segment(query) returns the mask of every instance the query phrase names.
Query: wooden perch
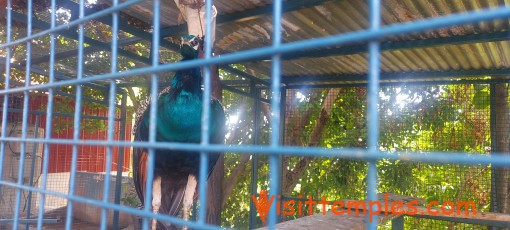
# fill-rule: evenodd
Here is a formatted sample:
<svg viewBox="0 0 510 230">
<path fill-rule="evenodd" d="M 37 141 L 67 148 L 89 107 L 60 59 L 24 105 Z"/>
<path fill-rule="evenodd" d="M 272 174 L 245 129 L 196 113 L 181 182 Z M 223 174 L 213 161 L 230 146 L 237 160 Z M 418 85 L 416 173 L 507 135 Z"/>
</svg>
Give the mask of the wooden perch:
<svg viewBox="0 0 510 230">
<path fill-rule="evenodd" d="M 205 0 L 174 0 L 176 4 L 180 11 L 181 15 L 180 15 L 183 19 L 187 21 L 188 27 L 188 34 L 198 36 L 204 36 L 205 34 L 207 19 L 206 21 L 205 8 Z M 212 44 L 214 44 L 215 36 L 216 19 L 217 13 L 215 6 L 212 6 L 212 16 L 211 20 L 212 26 L 212 34 L 208 34 L 205 36 L 212 36 Z"/>
<path fill-rule="evenodd" d="M 335 215 L 332 211 L 328 211 L 325 215 L 323 213 L 313 214 L 315 215 L 301 217 L 297 219 L 280 223 L 276 225 L 276 229 L 282 230 L 305 229 L 321 229 L 352 230 L 350 229 L 362 230 L 366 229 L 366 217 L 361 210 L 359 216 L 353 213 L 349 215 Z M 392 194 L 387 194 L 388 203 L 398 201 L 407 202 L 413 200 L 417 200 L 420 205 L 426 202 L 422 199 L 418 199 Z M 382 224 L 401 215 L 391 213 L 385 214 L 383 210 L 380 215 L 373 215 L 378 217 L 377 224 Z M 379 202 L 383 203 L 386 198 L 386 194 L 378 194 Z M 345 200 L 340 200 L 343 202 L 359 202 L 361 201 Z M 259 230 L 268 229 L 267 226 L 263 228 L 259 228 Z"/>
<path fill-rule="evenodd" d="M 449 210 L 444 211 L 439 208 L 428 208 L 425 200 L 393 194 L 388 193 L 384 194 L 378 194 L 378 200 L 381 205 L 381 210 L 378 216 L 377 224 L 383 224 L 392 219 L 405 215 L 404 211 L 409 213 L 413 211 L 413 215 L 407 215 L 422 218 L 437 219 L 463 223 L 472 223 L 476 224 L 500 227 L 510 227 L 510 215 L 499 213 L 465 211 L 461 210 L 460 214 L 453 210 L 451 214 Z M 359 210 L 359 216 L 354 211 L 350 214 L 336 215 L 330 209 L 326 214 L 320 213 L 309 216 L 301 217 L 297 219 L 280 223 L 276 225 L 276 229 L 284 230 L 289 229 L 335 229 L 339 230 L 346 229 L 366 229 L 366 217 L 363 211 L 367 206 L 363 206 L 359 205 L 350 207 L 351 210 Z M 391 210 L 391 205 L 399 202 L 403 204 L 402 208 Z M 362 201 L 346 200 L 340 200 L 345 204 L 352 202 L 359 203 Z M 406 205 L 413 201 L 414 210 Z M 342 211 L 347 211 L 345 207 Z M 268 228 L 259 228 L 263 230 Z M 388 202 L 388 206 L 384 205 Z"/>
</svg>

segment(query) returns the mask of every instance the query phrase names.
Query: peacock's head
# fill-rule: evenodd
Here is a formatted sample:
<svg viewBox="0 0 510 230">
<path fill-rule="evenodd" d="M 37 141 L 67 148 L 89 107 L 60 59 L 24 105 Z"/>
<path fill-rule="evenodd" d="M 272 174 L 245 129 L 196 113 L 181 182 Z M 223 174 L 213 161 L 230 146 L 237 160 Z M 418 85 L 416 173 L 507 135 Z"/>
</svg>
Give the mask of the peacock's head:
<svg viewBox="0 0 510 230">
<path fill-rule="evenodd" d="M 193 59 L 198 57 L 199 51 L 203 43 L 203 39 L 199 37 L 191 35 L 185 35 L 181 37 L 181 41 L 180 50 L 182 55 L 184 59 Z"/>
</svg>

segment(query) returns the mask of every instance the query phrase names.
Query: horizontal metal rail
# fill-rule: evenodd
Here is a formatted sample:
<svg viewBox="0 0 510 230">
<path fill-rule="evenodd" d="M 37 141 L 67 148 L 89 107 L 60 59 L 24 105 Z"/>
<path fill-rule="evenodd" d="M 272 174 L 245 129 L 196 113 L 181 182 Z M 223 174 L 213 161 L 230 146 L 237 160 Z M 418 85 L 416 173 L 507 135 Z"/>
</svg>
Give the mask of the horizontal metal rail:
<svg viewBox="0 0 510 230">
<path fill-rule="evenodd" d="M 99 207 L 106 208 L 139 216 L 144 217 L 152 218 L 158 220 L 171 222 L 177 225 L 185 225 L 191 228 L 204 229 L 212 229 L 210 230 L 219 229 L 224 229 L 217 227 L 213 226 L 204 224 L 198 224 L 193 222 L 185 221 L 179 218 L 167 215 L 155 214 L 151 212 L 146 212 L 141 210 L 120 205 L 111 203 L 107 203 L 93 199 L 89 199 L 82 197 L 73 195 L 73 196 L 49 190 L 23 185 L 18 184 L 6 181 L 0 180 L 0 185 L 3 185 L 11 187 L 18 188 L 25 190 L 58 197 L 77 202 L 85 203 Z"/>
<path fill-rule="evenodd" d="M 19 219 L 17 220 L 19 224 L 32 224 L 37 223 L 38 219 Z M 57 223 L 61 220 L 59 219 L 42 219 L 43 223 Z M 0 219 L 0 224 L 6 224 L 13 223 L 14 221 L 14 219 Z"/>
<path fill-rule="evenodd" d="M 109 15 L 114 12 L 117 12 L 123 9 L 131 6 L 141 2 L 143 0 L 131 0 L 122 3 L 114 7 L 111 7 L 95 13 L 90 15 L 73 21 L 68 23 L 59 25 L 49 29 L 43 30 L 39 32 L 32 35 L 28 36 L 12 41 L 8 43 L 0 44 L 0 49 L 30 41 L 46 35 L 60 31 L 66 30 L 70 27 L 74 27 L 92 20 Z"/>
<path fill-rule="evenodd" d="M 448 80 L 426 81 L 399 82 L 381 82 L 380 85 L 384 87 L 399 86 L 408 86 L 410 85 L 415 86 L 438 85 L 448 85 L 471 84 L 479 84 L 502 83 L 509 83 L 510 79 L 489 79 L 485 80 Z M 288 89 L 305 89 L 309 88 L 309 89 L 313 88 L 317 89 L 332 88 L 343 88 L 362 87 L 366 87 L 368 83 L 351 83 L 317 84 L 308 84 L 290 85 L 285 87 Z"/>
<path fill-rule="evenodd" d="M 116 79 L 138 75 L 152 73 L 156 73 L 181 70 L 193 67 L 236 63 L 262 57 L 269 57 L 275 54 L 281 54 L 290 53 L 303 50 L 307 50 L 336 45 L 343 45 L 351 43 L 365 42 L 404 34 L 418 32 L 437 28 L 483 21 L 510 17 L 510 8 L 502 7 L 492 9 L 476 11 L 415 21 L 403 24 L 394 24 L 382 27 L 378 30 L 365 30 L 319 38 L 312 40 L 287 43 L 276 46 L 267 47 L 233 53 L 205 59 L 201 59 L 139 68 L 122 72 L 96 75 L 81 79 L 76 79 L 57 82 L 26 87 L 21 87 L 13 89 L 7 89 L 0 92 L 1 95 L 29 90 L 37 90 L 63 86 L 81 84 L 93 81 Z M 1 49 L 7 45 L 0 45 Z"/>
<path fill-rule="evenodd" d="M 325 157 L 335 157 L 345 159 L 351 159 L 368 161 L 381 160 L 385 159 L 390 161 L 419 162 L 446 164 L 475 165 L 481 165 L 506 166 L 510 164 L 510 158 L 506 156 L 496 153 L 492 155 L 483 155 L 479 153 L 466 154 L 465 152 L 417 152 L 411 151 L 407 152 L 401 151 L 390 152 L 382 151 L 371 152 L 363 148 L 331 148 L 309 147 L 300 147 L 280 146 L 276 148 L 268 146 L 254 146 L 250 145 L 236 146 L 217 145 L 217 144 L 202 145 L 182 143 L 158 142 L 154 143 L 142 142 L 120 141 L 110 142 L 103 140 L 83 140 L 61 139 L 49 139 L 51 140 L 28 138 L 18 138 L 6 137 L 0 139 L 0 141 L 11 142 L 41 143 L 48 144 L 88 145 L 93 146 L 150 148 L 159 149 L 167 149 L 189 151 L 226 152 L 246 153 L 262 155 L 279 155 L 302 156 Z"/>
<path fill-rule="evenodd" d="M 107 117 L 85 115 L 81 115 L 82 118 L 87 119 L 106 120 L 110 119 Z M 74 117 L 74 114 L 71 114 L 54 112 L 52 113 L 54 116 L 65 117 Z M 30 110 L 28 112 L 29 114 L 40 115 L 46 115 L 46 111 Z M 24 111 L 21 109 L 16 109 L 10 108 L 9 107 L 8 112 L 21 113 Z M 116 118 L 113 120 L 117 121 L 121 121 L 121 119 L 120 118 Z M 0 109 L 0 112 L 3 112 L 3 109 Z"/>
</svg>

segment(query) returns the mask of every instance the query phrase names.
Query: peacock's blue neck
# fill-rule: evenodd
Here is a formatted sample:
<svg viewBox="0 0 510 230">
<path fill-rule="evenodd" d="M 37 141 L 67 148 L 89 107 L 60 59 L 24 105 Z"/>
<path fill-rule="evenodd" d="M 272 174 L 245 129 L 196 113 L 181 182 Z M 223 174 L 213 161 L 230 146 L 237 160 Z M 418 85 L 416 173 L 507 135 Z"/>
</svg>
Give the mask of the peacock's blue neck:
<svg viewBox="0 0 510 230">
<path fill-rule="evenodd" d="M 192 95 L 201 95 L 201 74 L 199 68 L 192 68 L 194 69 L 179 70 L 175 75 L 172 81 L 171 88 L 171 95 L 175 100 L 178 97 L 187 97 L 191 94 Z"/>
</svg>

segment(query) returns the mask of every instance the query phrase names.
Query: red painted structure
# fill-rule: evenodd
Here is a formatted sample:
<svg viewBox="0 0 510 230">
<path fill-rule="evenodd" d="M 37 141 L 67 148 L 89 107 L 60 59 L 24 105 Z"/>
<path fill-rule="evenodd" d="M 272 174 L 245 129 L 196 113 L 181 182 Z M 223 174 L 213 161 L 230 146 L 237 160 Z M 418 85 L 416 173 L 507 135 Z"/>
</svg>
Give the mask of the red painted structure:
<svg viewBox="0 0 510 230">
<path fill-rule="evenodd" d="M 105 172 L 105 165 L 107 147 L 103 146 L 95 146 L 83 145 L 78 147 L 78 153 L 77 170 L 89 172 Z M 69 172 L 71 168 L 72 149 L 72 145 L 60 144 L 50 144 L 49 173 Z M 51 135 L 51 139 L 73 139 L 73 125 L 74 121 L 73 117 L 53 116 L 53 127 Z M 45 129 L 46 119 L 46 115 L 47 95 L 42 94 L 30 95 L 30 111 L 41 111 L 45 114 L 40 116 L 38 127 Z M 103 124 L 103 128 L 97 131 L 87 132 L 82 130 L 80 134 L 80 140 L 107 140 L 107 134 L 108 124 L 107 120 L 95 120 Z M 114 140 L 131 140 L 131 119 L 127 117 L 125 126 L 121 127 L 119 121 L 115 122 Z M 58 108 L 65 110 L 65 113 L 74 114 L 75 101 L 65 97 L 55 97 L 54 111 L 56 114 Z M 86 115 L 102 117 L 108 117 L 108 108 L 103 106 L 95 106 L 88 103 L 83 104 L 82 114 Z M 19 109 L 23 109 L 23 96 L 11 96 L 9 103 L 9 108 Z M 130 148 L 126 147 L 124 150 L 124 161 L 122 167 L 124 172 L 129 171 L 130 159 Z M 113 155 L 112 170 L 116 172 L 117 168 L 118 156 L 120 147 L 113 147 Z M 9 123 L 17 122 L 21 122 L 22 113 L 11 112 L 8 117 Z M 36 115 L 32 114 L 29 117 L 29 124 L 33 126 L 36 120 Z M 120 133 L 121 128 L 124 129 L 126 134 L 121 138 Z M 116 112 L 115 117 L 120 119 L 120 112 Z M 0 101 L 4 102 L 2 97 Z"/>
</svg>

